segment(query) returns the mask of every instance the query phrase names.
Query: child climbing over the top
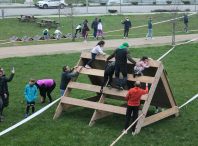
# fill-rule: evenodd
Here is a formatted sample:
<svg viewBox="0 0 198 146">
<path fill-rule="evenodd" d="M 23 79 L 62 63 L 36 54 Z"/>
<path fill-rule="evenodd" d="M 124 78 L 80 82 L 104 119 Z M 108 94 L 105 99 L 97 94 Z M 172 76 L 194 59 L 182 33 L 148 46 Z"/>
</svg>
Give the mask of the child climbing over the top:
<svg viewBox="0 0 198 146">
<path fill-rule="evenodd" d="M 107 54 L 103 52 L 103 48 L 101 47 L 104 47 L 105 43 L 104 41 L 101 41 L 97 43 L 99 44 L 95 45 L 97 46 L 93 48 L 91 52 L 92 58 L 85 66 L 85 68 L 92 68 L 88 65 L 91 63 L 95 60 L 96 55 L 100 54 L 105 55 Z"/>
<path fill-rule="evenodd" d="M 134 72 L 133 76 L 135 79 L 136 75 L 139 76 L 143 76 L 142 70 L 143 72 L 144 68 L 149 68 L 148 61 L 150 60 L 154 60 L 145 56 L 143 56 L 139 63 L 136 63 L 136 66 L 134 68 Z"/>
</svg>

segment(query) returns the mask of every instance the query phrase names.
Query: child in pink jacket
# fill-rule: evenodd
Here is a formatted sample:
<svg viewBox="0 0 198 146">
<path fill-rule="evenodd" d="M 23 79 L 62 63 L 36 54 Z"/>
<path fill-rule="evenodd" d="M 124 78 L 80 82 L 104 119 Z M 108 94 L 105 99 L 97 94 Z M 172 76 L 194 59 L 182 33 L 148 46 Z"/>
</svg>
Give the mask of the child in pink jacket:
<svg viewBox="0 0 198 146">
<path fill-rule="evenodd" d="M 136 66 L 134 68 L 134 72 L 133 77 L 135 78 L 136 75 L 141 76 L 143 76 L 142 70 L 143 72 L 144 68 L 149 68 L 148 61 L 150 60 L 154 60 L 145 56 L 143 56 L 139 63 L 136 63 Z"/>
</svg>

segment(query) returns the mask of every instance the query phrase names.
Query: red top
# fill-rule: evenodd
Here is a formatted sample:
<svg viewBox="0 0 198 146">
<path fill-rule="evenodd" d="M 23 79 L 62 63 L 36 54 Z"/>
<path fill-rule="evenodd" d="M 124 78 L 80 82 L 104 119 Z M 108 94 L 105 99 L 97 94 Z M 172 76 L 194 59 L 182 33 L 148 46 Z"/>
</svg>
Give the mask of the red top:
<svg viewBox="0 0 198 146">
<path fill-rule="evenodd" d="M 128 103 L 126 103 L 130 106 L 139 106 L 140 104 L 141 97 L 143 94 L 147 94 L 148 92 L 148 87 L 146 87 L 146 90 L 141 89 L 138 87 L 133 87 L 135 88 L 131 88 L 127 94 L 125 98 L 127 101 L 128 99 Z"/>
</svg>

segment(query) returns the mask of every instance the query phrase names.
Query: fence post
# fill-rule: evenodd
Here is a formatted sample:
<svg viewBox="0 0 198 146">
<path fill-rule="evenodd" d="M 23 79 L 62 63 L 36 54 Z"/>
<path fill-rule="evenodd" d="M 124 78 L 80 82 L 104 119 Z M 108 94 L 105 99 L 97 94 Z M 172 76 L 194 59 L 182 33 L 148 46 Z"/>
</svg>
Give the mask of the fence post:
<svg viewBox="0 0 198 146">
<path fill-rule="evenodd" d="M 4 9 L 2 9 L 2 19 L 4 19 Z"/>
</svg>

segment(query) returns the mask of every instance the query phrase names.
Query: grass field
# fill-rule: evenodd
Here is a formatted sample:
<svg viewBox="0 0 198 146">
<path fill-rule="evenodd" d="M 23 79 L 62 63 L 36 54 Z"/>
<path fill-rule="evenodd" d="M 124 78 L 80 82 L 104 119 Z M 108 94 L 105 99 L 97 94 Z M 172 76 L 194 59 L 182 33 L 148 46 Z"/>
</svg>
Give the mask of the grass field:
<svg viewBox="0 0 198 146">
<path fill-rule="evenodd" d="M 52 119 L 58 103 L 30 121 L 2 136 L 1 135 L 0 146 L 14 146 L 18 145 L 23 146 L 30 145 L 30 146 L 39 145 L 55 145 L 82 146 L 100 145 L 105 146 L 110 145 L 121 133 L 124 127 L 125 116 L 115 114 L 111 116 L 98 120 L 94 126 L 90 127 L 88 125 L 94 111 L 95 110 L 80 107 L 68 111 L 55 120 Z M 60 97 L 59 87 L 62 68 L 65 65 L 72 67 L 76 65 L 79 59 L 80 53 L 75 53 L 71 54 L 49 55 L 27 57 L 21 57 L 2 59 L 0 61 L 0 67 L 3 67 L 8 77 L 14 65 L 16 72 L 13 82 L 9 83 L 10 99 L 10 106 L 4 110 L 4 123 L 0 123 L 0 131 L 4 130 L 9 127 L 24 119 L 26 107 L 26 104 L 24 96 L 24 89 L 28 82 L 29 78 L 35 78 L 36 80 L 46 78 L 53 78 L 57 84 L 57 86 L 52 94 L 53 101 L 54 100 Z M 167 118 L 150 125 L 143 128 L 139 134 L 134 137 L 131 134 L 125 135 L 117 142 L 117 146 L 129 145 L 134 146 L 144 145 L 155 146 L 159 145 L 168 146 L 172 145 L 176 146 L 181 145 L 185 146 L 189 145 L 193 146 L 197 145 L 198 123 L 197 111 L 198 99 L 196 99 L 180 110 L 180 114 L 177 118 L 173 116 Z M 179 106 L 181 105 L 197 93 L 198 89 L 197 83 L 198 79 L 197 73 L 198 69 L 197 63 L 198 61 L 198 54 L 197 49 L 198 43 L 178 46 L 168 55 L 162 59 L 164 66 L 168 73 L 168 78 L 177 103 Z M 130 48 L 131 56 L 141 58 L 144 54 L 156 60 L 171 48 L 171 46 L 161 46 L 163 47 Z M 71 97 L 82 99 L 87 97 L 94 96 L 95 93 L 77 90 L 73 90 Z M 79 75 L 77 82 L 90 83 L 88 77 L 85 75 Z M 47 105 L 49 103 L 40 104 L 40 96 L 36 100 L 36 111 Z M 155 108 L 150 106 L 148 115 L 154 113 Z M 114 101 L 108 100 L 108 104 L 117 104 L 121 101 Z M 109 50 L 105 53 L 111 54 L 114 50 Z M 46 101 L 49 102 L 48 98 Z"/>
<path fill-rule="evenodd" d="M 13 19 L 8 19 L 0 20 L 1 22 L 0 32 L 1 32 L 0 40 L 7 40 L 13 36 L 17 36 L 17 37 L 21 38 L 26 35 L 27 36 L 31 36 L 32 38 L 37 35 L 41 35 L 45 27 L 40 28 L 32 19 L 30 23 L 22 22 L 17 22 L 19 21 L 15 18 L 11 18 Z M 163 14 L 143 15 L 133 15 L 129 16 L 129 20 L 130 19 L 132 23 L 132 27 L 147 25 L 147 22 L 150 17 L 154 18 L 153 19 L 153 23 L 171 19 L 172 18 L 172 14 L 165 14 L 161 13 Z M 100 16 L 97 18 L 102 19 L 103 29 L 104 32 L 123 29 L 123 25 L 119 22 L 122 20 L 123 22 L 126 16 L 120 15 L 112 16 L 114 15 L 109 15 L 107 16 Z M 164 23 L 153 25 L 153 36 L 168 36 L 172 35 L 172 24 L 171 22 L 168 22 Z M 0 46 L 1 47 L 11 46 L 28 45 L 46 44 L 57 43 L 61 43 L 70 42 L 73 40 L 71 39 L 64 39 L 62 40 L 43 41 L 33 42 L 23 42 L 1 45 Z M 63 17 L 65 18 L 61 18 L 61 20 L 60 31 L 65 35 L 72 32 L 71 25 L 71 19 L 67 17 Z M 129 38 L 134 38 L 145 37 L 147 33 L 147 27 L 141 27 L 143 28 L 139 28 L 131 29 L 129 32 Z M 197 24 L 198 22 L 198 14 L 189 17 L 190 22 L 189 23 L 189 30 L 197 30 L 197 31 L 189 31 L 190 34 L 196 33 L 198 32 Z M 123 31 L 115 31 L 117 32 L 105 33 L 104 34 L 105 39 L 119 39 L 123 38 Z M 85 16 L 79 16 L 75 18 L 75 22 L 76 26 L 84 21 L 85 18 L 87 18 L 90 26 L 95 18 L 95 16 L 83 17 Z M 184 26 L 183 19 L 179 19 L 176 23 L 176 35 L 182 34 L 186 34 L 187 33 L 181 31 L 181 30 Z M 93 33 L 93 28 L 91 32 L 90 32 L 87 40 L 90 41 L 95 40 L 93 39 L 95 38 L 91 37 Z M 52 35 L 56 29 L 54 25 L 50 31 L 51 36 Z M 45 18 L 47 19 L 53 19 L 59 22 L 59 18 Z M 76 41 L 83 41 L 83 38 L 79 39 L 74 40 Z M 177 17 L 184 15 L 179 13 Z M 44 19 L 44 18 L 40 18 L 36 21 L 40 21 L 40 19 Z M 101 40 L 101 34 L 100 36 L 99 40 L 100 38 Z"/>
</svg>

